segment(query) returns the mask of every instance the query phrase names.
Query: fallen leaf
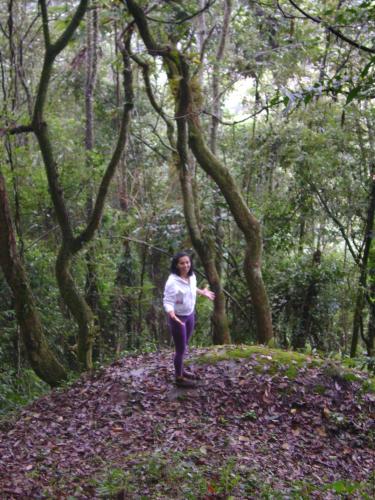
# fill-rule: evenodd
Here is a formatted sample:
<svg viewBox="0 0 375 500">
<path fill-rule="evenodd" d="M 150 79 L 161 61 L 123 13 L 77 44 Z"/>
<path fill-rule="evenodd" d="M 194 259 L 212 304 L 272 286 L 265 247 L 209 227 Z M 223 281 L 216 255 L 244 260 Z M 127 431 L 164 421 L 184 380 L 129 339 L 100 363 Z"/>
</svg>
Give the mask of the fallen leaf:
<svg viewBox="0 0 375 500">
<path fill-rule="evenodd" d="M 324 407 L 322 410 L 322 417 L 325 418 L 329 418 L 331 412 L 330 411 L 328 408 Z"/>
<path fill-rule="evenodd" d="M 324 437 L 328 436 L 327 435 L 326 431 L 324 427 L 318 427 L 316 430 L 319 435 L 319 436 Z"/>
</svg>

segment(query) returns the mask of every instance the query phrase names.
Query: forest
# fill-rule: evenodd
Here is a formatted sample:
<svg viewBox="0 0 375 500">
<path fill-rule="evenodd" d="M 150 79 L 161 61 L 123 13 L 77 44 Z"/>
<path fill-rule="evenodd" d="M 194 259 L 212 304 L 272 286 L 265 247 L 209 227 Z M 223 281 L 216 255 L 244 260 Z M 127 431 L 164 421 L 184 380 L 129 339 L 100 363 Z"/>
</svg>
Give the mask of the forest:
<svg viewBox="0 0 375 500">
<path fill-rule="evenodd" d="M 214 302 L 197 297 L 197 322 L 191 345 L 192 353 L 222 357 L 229 374 L 235 364 L 240 371 L 253 362 L 272 365 L 275 360 L 316 370 L 314 377 L 331 376 L 331 392 L 351 394 L 340 370 L 353 369 L 375 391 L 375 254 L 373 245 L 375 204 L 375 2 L 371 0 L 43 0 L 0 0 L 0 430 L 8 431 L 23 408 L 37 398 L 41 407 L 29 415 L 41 415 L 48 406 L 43 398 L 71 388 L 91 405 L 85 377 L 94 377 L 109 394 L 109 378 L 122 370 L 134 374 L 133 381 L 146 376 L 135 362 L 171 368 L 172 343 L 163 306 L 163 292 L 172 256 L 183 249 L 192 256 L 199 287 L 215 291 Z M 282 498 L 260 490 L 258 482 L 250 494 L 242 489 L 241 474 L 229 459 L 216 482 L 206 482 L 199 493 L 155 492 L 146 488 L 143 496 L 136 496 L 132 481 L 120 471 L 102 496 L 123 492 L 123 498 L 262 498 Z M 357 409 L 340 400 L 340 412 L 347 411 L 345 432 L 363 433 L 363 470 L 368 472 L 374 397 L 369 393 Z M 371 499 L 370 486 L 357 470 L 352 475 L 359 489 L 338 480 L 351 475 L 338 467 L 334 492 Z M 261 370 L 262 401 L 282 413 Z M 0 493 L 22 499 L 25 477 L 8 491 L 0 477 Z M 242 423 L 253 427 L 257 420 L 240 393 Z M 320 399 L 322 419 L 337 426 L 337 414 Z M 57 489 L 35 490 L 35 498 L 57 498 Z M 222 385 L 220 395 L 229 409 L 232 390 Z M 96 498 L 95 491 L 78 490 L 77 498 Z M 217 414 L 214 425 L 229 425 L 227 415 Z M 306 491 L 299 498 L 332 498 Z M 222 377 L 211 365 L 207 381 Z M 156 456 L 154 474 L 161 473 L 162 458 Z M 251 357 L 238 367 L 239 351 Z M 350 428 L 353 410 L 363 415 Z M 152 392 L 157 381 L 143 383 Z M 283 392 L 285 380 L 273 383 Z M 289 453 L 291 445 L 284 443 L 282 452 Z M 243 433 L 242 446 L 251 445 Z M 23 468 L 31 472 L 31 462 Z"/>
</svg>

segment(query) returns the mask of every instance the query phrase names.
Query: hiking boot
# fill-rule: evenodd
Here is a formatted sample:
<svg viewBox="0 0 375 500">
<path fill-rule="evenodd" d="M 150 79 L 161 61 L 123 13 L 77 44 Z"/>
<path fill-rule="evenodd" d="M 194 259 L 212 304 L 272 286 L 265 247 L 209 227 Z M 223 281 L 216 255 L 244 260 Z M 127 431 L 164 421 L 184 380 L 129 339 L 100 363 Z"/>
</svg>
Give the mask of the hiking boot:
<svg viewBox="0 0 375 500">
<path fill-rule="evenodd" d="M 187 371 L 184 371 L 183 373 L 183 377 L 187 379 L 194 380 L 200 380 L 200 378 L 198 374 Z"/>
<path fill-rule="evenodd" d="M 182 377 L 180 378 L 176 378 L 175 382 L 177 387 L 186 388 L 195 388 L 196 386 L 196 385 L 192 380 L 188 380 L 187 378 Z"/>
</svg>

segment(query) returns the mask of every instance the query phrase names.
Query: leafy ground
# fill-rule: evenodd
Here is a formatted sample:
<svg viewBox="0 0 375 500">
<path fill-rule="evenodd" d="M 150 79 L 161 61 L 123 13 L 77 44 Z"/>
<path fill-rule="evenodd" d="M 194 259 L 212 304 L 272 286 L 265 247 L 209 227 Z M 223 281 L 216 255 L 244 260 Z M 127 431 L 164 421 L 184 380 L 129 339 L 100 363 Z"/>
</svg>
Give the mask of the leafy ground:
<svg viewBox="0 0 375 500">
<path fill-rule="evenodd" d="M 375 397 L 373 383 L 365 374 L 346 370 L 339 365 L 294 353 L 249 346 L 193 350 L 189 356 L 193 368 L 204 378 L 195 390 L 174 389 L 170 350 L 125 358 L 90 376 L 82 377 L 70 387 L 53 391 L 24 409 L 14 421 L 2 422 L 0 433 L 0 499 L 52 498 L 201 499 L 290 498 L 373 498 L 375 493 L 374 470 L 375 461 L 374 438 Z"/>
</svg>

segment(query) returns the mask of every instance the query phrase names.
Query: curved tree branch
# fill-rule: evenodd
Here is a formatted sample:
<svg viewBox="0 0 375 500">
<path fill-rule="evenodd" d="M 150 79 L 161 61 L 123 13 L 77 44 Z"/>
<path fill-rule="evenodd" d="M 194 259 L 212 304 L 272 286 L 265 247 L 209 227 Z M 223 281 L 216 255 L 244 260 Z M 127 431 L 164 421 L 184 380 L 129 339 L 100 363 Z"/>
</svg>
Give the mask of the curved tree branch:
<svg viewBox="0 0 375 500">
<path fill-rule="evenodd" d="M 309 183 L 313 190 L 316 194 L 321 204 L 325 210 L 328 215 L 335 224 L 339 230 L 343 238 L 347 245 L 351 255 L 352 255 L 353 259 L 357 265 L 360 265 L 360 258 L 358 254 L 353 247 L 350 241 L 345 229 L 343 225 L 339 220 L 333 213 L 321 193 L 315 185 L 310 181 Z"/>
<path fill-rule="evenodd" d="M 371 54 L 375 54 L 375 49 L 365 46 L 346 36 L 342 32 L 330 25 L 327 25 L 320 17 L 316 17 L 308 13 L 299 6 L 297 4 L 294 0 L 289 0 L 289 3 L 302 14 L 306 18 L 318 24 L 323 24 L 327 30 L 331 32 L 339 38 L 343 40 L 349 44 L 361 50 Z"/>
<path fill-rule="evenodd" d="M 207 1 L 207 2 L 204 6 L 204 7 L 190 15 L 186 16 L 178 21 L 165 21 L 161 19 L 154 18 L 150 16 L 147 15 L 145 16 L 148 20 L 159 23 L 166 24 L 180 25 L 189 20 L 190 20 L 209 9 L 216 1 L 217 0 L 210 0 L 212 1 Z"/>
<path fill-rule="evenodd" d="M 8 134 L 9 135 L 15 135 L 23 133 L 33 132 L 34 130 L 32 125 L 31 124 L 29 125 L 20 125 L 8 128 L 0 128 L 0 137 L 1 137 Z"/>
</svg>

